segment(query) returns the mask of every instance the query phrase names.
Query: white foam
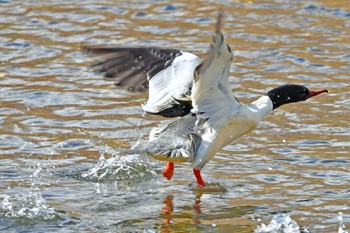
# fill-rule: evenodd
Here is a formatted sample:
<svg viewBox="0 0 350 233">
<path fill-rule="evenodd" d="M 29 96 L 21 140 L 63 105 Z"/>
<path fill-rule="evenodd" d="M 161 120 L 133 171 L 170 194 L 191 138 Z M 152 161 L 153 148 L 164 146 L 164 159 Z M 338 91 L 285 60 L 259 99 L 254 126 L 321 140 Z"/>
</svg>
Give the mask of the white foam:
<svg viewBox="0 0 350 233">
<path fill-rule="evenodd" d="M 346 231 L 345 228 L 346 227 L 343 221 L 343 213 L 341 212 L 339 212 L 337 217 L 339 222 L 338 233 L 349 233 L 349 231 Z"/>
<path fill-rule="evenodd" d="M 157 174 L 157 170 L 151 162 L 145 158 L 136 154 L 131 154 L 127 155 L 117 155 L 113 157 L 107 159 L 103 156 L 101 156 L 97 164 L 82 174 L 82 177 L 89 180 L 106 181 L 120 181 L 125 180 L 133 181 L 148 177 L 149 176 L 154 176 Z"/>
<path fill-rule="evenodd" d="M 275 215 L 271 221 L 268 225 L 263 224 L 257 228 L 254 232 L 257 233 L 300 233 L 300 228 L 298 224 L 288 215 L 284 214 L 278 214 L 280 215 Z"/>
<path fill-rule="evenodd" d="M 5 195 L 2 204 L 2 212 L 5 217 L 16 218 L 25 218 L 34 219 L 38 218 L 47 220 L 55 218 L 57 215 L 53 207 L 50 206 L 42 195 L 40 189 L 37 185 L 38 180 L 40 177 L 40 173 L 42 169 L 41 167 L 38 167 L 30 177 L 32 182 L 31 184 L 31 188 L 27 195 L 21 195 L 15 194 L 11 196 L 9 195 Z"/>
</svg>

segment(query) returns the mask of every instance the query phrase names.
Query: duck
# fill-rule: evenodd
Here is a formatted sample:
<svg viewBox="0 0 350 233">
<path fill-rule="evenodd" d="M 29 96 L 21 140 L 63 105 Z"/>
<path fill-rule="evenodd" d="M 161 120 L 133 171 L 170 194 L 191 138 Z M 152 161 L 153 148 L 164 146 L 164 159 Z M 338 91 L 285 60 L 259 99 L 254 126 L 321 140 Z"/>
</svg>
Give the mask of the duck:
<svg viewBox="0 0 350 233">
<path fill-rule="evenodd" d="M 203 60 L 195 54 L 178 49 L 173 49 L 154 47 L 83 47 L 85 51 L 100 57 L 101 61 L 97 62 L 92 65 L 95 71 L 103 73 L 106 78 L 114 81 L 115 85 L 136 92 L 148 91 L 148 100 L 141 106 L 146 113 L 176 119 L 162 123 L 150 130 L 149 139 L 144 143 L 138 143 L 132 148 L 138 151 L 142 151 L 149 156 L 158 160 L 166 161 L 166 166 L 162 175 L 169 180 L 174 176 L 175 163 L 190 163 L 196 180 L 196 185 L 201 188 L 205 187 L 206 183 L 202 177 L 201 172 L 205 165 L 216 155 L 218 151 L 238 138 L 254 130 L 266 115 L 283 105 L 303 101 L 328 91 L 327 89 L 315 90 L 309 90 L 306 86 L 297 84 L 285 84 L 272 89 L 253 102 L 248 104 L 241 103 L 233 94 L 229 84 L 230 70 L 233 58 L 233 53 L 230 46 L 226 43 L 222 30 L 224 14 L 221 10 L 218 15 L 208 54 Z"/>
</svg>

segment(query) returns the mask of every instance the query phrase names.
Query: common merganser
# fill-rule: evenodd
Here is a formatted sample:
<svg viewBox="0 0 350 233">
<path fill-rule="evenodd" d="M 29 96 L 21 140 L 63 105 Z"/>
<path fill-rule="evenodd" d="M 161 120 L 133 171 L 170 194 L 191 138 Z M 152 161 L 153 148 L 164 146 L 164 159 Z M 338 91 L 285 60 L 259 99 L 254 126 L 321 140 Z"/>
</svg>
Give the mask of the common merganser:
<svg viewBox="0 0 350 233">
<path fill-rule="evenodd" d="M 198 187 L 206 187 L 201 175 L 201 170 L 209 160 L 213 158 L 219 150 L 236 139 L 256 128 L 258 124 L 268 113 L 284 104 L 302 101 L 328 91 L 326 89 L 314 91 L 310 90 L 304 86 L 295 84 L 288 84 L 277 87 L 250 104 L 243 104 L 236 99 L 229 88 L 229 75 L 233 54 L 230 47 L 225 41 L 221 29 L 223 14 L 221 11 L 218 17 L 212 43 L 207 57 L 203 61 L 194 54 L 175 49 L 167 49 L 147 47 L 130 48 L 126 47 L 108 48 L 84 48 L 94 54 L 102 55 L 105 60 L 94 65 L 97 71 L 105 73 L 105 77 L 114 79 L 117 86 L 127 87 L 132 91 L 141 91 L 149 89 L 149 97 L 147 101 L 142 107 L 148 113 L 157 114 L 167 117 L 182 117 L 152 129 L 147 143 L 139 143 L 134 149 L 145 151 L 150 156 L 158 160 L 167 161 L 167 165 L 163 172 L 164 176 L 170 180 L 174 173 L 174 163 L 181 162 L 191 162 Z"/>
</svg>

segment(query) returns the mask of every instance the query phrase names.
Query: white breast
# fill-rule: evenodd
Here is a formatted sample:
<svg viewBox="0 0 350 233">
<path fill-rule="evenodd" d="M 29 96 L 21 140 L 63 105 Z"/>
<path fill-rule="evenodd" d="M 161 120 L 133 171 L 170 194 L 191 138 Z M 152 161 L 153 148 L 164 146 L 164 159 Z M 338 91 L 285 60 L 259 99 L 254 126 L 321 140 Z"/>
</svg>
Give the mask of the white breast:
<svg viewBox="0 0 350 233">
<path fill-rule="evenodd" d="M 263 118 L 266 115 L 272 110 L 272 103 L 268 96 L 263 96 L 256 101 L 251 104 L 247 105 L 240 105 L 240 107 L 235 109 L 237 111 L 230 112 L 228 108 L 227 114 L 222 115 L 220 120 L 220 124 L 217 124 L 213 127 L 206 127 L 203 132 L 202 136 L 202 140 L 200 145 L 197 151 L 195 159 L 191 166 L 194 168 L 201 168 L 211 159 L 212 159 L 219 150 L 236 139 L 249 132 L 256 128 L 258 124 Z"/>
<path fill-rule="evenodd" d="M 206 162 L 213 158 L 218 151 L 222 148 L 236 139 L 249 132 L 256 128 L 257 124 L 255 120 L 243 117 L 237 117 L 228 119 L 227 124 L 221 126 L 215 129 L 211 128 L 207 128 L 203 131 L 201 143 L 197 151 L 195 159 L 191 166 L 194 168 L 200 168 L 204 166 Z"/>
</svg>

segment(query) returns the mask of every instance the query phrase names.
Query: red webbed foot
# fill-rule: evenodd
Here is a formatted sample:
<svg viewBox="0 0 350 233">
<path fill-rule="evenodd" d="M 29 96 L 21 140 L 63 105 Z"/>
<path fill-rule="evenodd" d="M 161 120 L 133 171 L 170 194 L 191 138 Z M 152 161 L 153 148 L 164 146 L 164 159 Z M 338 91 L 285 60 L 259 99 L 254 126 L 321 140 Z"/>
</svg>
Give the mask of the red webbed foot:
<svg viewBox="0 0 350 233">
<path fill-rule="evenodd" d="M 168 160 L 167 165 L 163 172 L 163 176 L 169 180 L 173 177 L 174 173 L 174 164 L 173 162 L 169 162 Z"/>
<path fill-rule="evenodd" d="M 193 172 L 196 178 L 197 186 L 201 188 L 204 188 L 205 187 L 205 183 L 202 178 L 201 176 L 201 172 L 200 169 L 193 169 Z"/>
</svg>

